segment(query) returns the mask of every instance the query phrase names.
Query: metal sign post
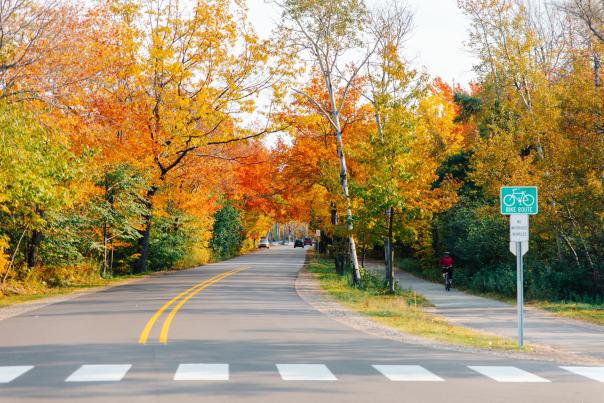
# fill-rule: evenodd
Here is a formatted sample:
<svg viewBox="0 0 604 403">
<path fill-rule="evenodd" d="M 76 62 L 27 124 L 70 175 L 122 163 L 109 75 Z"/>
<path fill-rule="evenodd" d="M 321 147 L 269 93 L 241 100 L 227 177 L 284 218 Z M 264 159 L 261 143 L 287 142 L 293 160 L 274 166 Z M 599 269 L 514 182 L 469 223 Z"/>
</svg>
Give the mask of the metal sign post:
<svg viewBox="0 0 604 403">
<path fill-rule="evenodd" d="M 520 242 L 516 242 L 516 254 L 517 276 L 517 307 L 518 329 L 518 346 L 522 347 L 524 343 L 524 321 L 523 298 L 523 266 L 522 243 Z"/>
<path fill-rule="evenodd" d="M 523 255 L 528 251 L 529 221 L 529 217 L 526 213 L 521 215 L 510 215 L 510 250 L 516 255 L 517 277 L 517 306 L 518 328 L 518 346 L 522 348 L 524 339 L 524 322 L 523 299 Z"/>
<path fill-rule="evenodd" d="M 500 201 L 501 213 L 505 215 L 510 215 L 510 251 L 516 256 L 517 276 L 517 306 L 518 328 L 518 347 L 524 346 L 524 311 L 523 306 L 524 302 L 523 291 L 523 256 L 528 251 L 529 229 L 529 214 L 533 215 L 538 213 L 538 195 L 536 187 L 502 187 L 500 193 Z"/>
</svg>

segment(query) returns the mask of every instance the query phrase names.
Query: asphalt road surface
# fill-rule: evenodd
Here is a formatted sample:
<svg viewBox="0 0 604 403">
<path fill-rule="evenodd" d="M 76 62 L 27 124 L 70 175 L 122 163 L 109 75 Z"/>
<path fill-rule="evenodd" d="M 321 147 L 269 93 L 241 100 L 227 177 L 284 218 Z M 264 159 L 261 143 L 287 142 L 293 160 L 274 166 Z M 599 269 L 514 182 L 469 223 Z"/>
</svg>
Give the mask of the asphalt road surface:
<svg viewBox="0 0 604 403">
<path fill-rule="evenodd" d="M 604 403 L 604 368 L 579 366 L 501 358 L 490 355 L 449 351 L 379 339 L 348 327 L 319 313 L 298 297 L 294 287 L 295 276 L 304 262 L 305 250 L 279 246 L 220 263 L 150 278 L 48 306 L 0 321 L 0 402 L 56 401 L 61 402 L 351 402 L 549 402 L 587 402 Z"/>
</svg>

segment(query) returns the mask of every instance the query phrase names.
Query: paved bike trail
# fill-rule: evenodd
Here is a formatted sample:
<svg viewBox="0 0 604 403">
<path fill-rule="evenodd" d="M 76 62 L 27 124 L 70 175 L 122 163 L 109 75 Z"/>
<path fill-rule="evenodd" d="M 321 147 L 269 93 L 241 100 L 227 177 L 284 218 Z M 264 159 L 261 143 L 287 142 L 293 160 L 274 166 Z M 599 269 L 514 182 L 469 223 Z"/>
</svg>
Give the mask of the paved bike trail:
<svg viewBox="0 0 604 403">
<path fill-rule="evenodd" d="M 454 289 L 448 292 L 444 288 L 443 284 L 426 281 L 397 268 L 395 272 L 395 278 L 403 289 L 410 289 L 422 295 L 430 300 L 435 307 L 430 309 L 436 314 L 445 318 L 451 323 L 513 339 L 517 338 L 517 314 L 516 305 L 473 295 Z M 588 357 L 604 362 L 604 326 L 600 326 L 560 317 L 539 309 L 530 307 L 525 309 L 525 342 L 549 346 L 562 351 Z M 372 261 L 365 265 L 373 271 L 383 270 L 383 262 Z"/>
</svg>

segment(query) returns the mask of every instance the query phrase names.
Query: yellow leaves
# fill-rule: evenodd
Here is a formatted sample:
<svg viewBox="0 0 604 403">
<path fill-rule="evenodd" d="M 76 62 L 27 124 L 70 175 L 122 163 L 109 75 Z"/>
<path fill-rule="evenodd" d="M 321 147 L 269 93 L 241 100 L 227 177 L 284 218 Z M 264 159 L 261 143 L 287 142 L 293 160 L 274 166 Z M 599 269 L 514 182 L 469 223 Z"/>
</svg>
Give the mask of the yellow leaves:
<svg viewBox="0 0 604 403">
<path fill-rule="evenodd" d="M 0 236 L 0 274 L 4 275 L 5 271 L 9 269 L 10 257 L 7 252 L 10 247 L 9 240 L 8 236 Z"/>
<path fill-rule="evenodd" d="M 587 184 L 589 188 L 590 192 L 591 192 L 597 197 L 604 197 L 604 184 L 602 180 L 602 172 L 594 171 L 587 173 Z"/>
<path fill-rule="evenodd" d="M 456 153 L 469 143 L 466 137 L 462 126 L 454 121 L 459 110 L 453 101 L 453 89 L 439 79 L 434 81 L 432 94 L 420 100 L 418 110 L 421 122 L 418 128 L 418 133 L 419 141 L 425 144 L 431 154 L 441 160 L 448 156 Z"/>
</svg>

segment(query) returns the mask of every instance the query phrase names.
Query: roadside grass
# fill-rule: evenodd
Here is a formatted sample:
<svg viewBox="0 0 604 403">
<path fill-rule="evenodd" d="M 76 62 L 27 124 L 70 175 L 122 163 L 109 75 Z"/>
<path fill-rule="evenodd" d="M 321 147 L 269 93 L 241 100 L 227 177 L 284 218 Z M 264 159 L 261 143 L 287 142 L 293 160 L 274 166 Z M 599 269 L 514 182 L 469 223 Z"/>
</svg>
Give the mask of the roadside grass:
<svg viewBox="0 0 604 403">
<path fill-rule="evenodd" d="M 308 271 L 314 274 L 319 281 L 323 290 L 338 302 L 384 325 L 395 328 L 404 332 L 441 342 L 476 348 L 504 351 L 533 351 L 533 347 L 529 345 L 519 350 L 515 341 L 449 324 L 446 320 L 435 315 L 425 312 L 424 308 L 431 306 L 430 302 L 425 298 L 409 290 L 398 290 L 395 295 L 387 295 L 375 290 L 361 290 L 350 285 L 349 276 L 339 276 L 336 272 L 332 261 L 322 257 L 313 257 L 308 266 Z"/>
<path fill-rule="evenodd" d="M 528 305 L 542 309 L 563 317 L 579 320 L 595 324 L 604 326 L 604 304 L 577 303 L 573 302 L 539 302 L 531 301 Z"/>
<path fill-rule="evenodd" d="M 123 283 L 127 283 L 133 279 L 142 277 L 150 273 L 143 273 L 135 275 L 122 275 L 118 277 L 105 279 L 101 278 L 91 280 L 75 285 L 66 286 L 46 287 L 38 285 L 30 287 L 21 288 L 21 293 L 12 295 L 0 295 L 0 307 L 4 307 L 16 304 L 38 300 L 46 298 L 65 295 L 80 291 L 84 291 L 96 288 Z"/>
</svg>

